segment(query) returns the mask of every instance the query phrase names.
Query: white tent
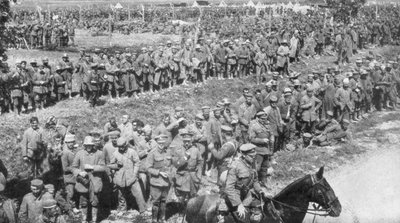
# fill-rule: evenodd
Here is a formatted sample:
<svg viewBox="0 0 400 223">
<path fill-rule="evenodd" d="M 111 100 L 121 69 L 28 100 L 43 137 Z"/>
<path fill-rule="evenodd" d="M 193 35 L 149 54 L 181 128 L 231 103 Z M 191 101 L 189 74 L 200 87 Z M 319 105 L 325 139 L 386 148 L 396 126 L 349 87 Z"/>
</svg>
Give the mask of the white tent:
<svg viewBox="0 0 400 223">
<path fill-rule="evenodd" d="M 248 7 L 255 7 L 255 5 L 253 1 L 252 0 L 248 0 L 250 1 L 245 5 Z"/>
<path fill-rule="evenodd" d="M 218 7 L 227 7 L 227 5 L 224 0 L 221 0 L 220 5 L 219 3 Z"/>
<path fill-rule="evenodd" d="M 116 9 L 122 9 L 123 7 L 119 2 L 113 7 Z"/>
<path fill-rule="evenodd" d="M 198 5 L 197 1 L 194 1 L 193 5 L 191 6 L 194 7 L 199 7 L 199 3 Z"/>
</svg>

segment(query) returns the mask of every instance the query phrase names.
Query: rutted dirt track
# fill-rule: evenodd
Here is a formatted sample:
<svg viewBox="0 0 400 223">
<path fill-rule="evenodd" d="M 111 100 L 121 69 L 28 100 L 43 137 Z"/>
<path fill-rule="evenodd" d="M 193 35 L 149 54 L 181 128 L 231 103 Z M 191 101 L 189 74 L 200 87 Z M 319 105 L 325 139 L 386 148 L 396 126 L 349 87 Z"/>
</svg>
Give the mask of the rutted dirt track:
<svg viewBox="0 0 400 223">
<path fill-rule="evenodd" d="M 325 176 L 339 198 L 342 205 L 342 213 L 340 217 L 336 218 L 326 217 L 317 217 L 315 222 L 322 223 L 338 222 L 349 223 L 395 223 L 400 222 L 400 144 L 387 146 L 381 144 L 379 148 L 362 159 L 351 165 L 329 172 Z M 313 217 L 308 215 L 304 222 L 312 222 Z"/>
</svg>

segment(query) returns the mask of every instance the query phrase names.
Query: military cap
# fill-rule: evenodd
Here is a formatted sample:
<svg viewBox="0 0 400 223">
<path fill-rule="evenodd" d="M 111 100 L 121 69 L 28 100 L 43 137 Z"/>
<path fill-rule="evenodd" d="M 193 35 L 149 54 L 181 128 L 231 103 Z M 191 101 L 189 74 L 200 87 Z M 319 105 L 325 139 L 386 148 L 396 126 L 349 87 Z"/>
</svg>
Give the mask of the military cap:
<svg viewBox="0 0 400 223">
<path fill-rule="evenodd" d="M 255 145 L 250 143 L 247 143 L 242 145 L 241 144 L 240 148 L 239 148 L 241 152 L 246 153 L 253 150 L 254 151 L 256 147 Z"/>
<path fill-rule="evenodd" d="M 35 187 L 40 188 L 38 187 L 43 187 L 43 181 L 40 179 L 33 179 L 31 182 L 31 187 Z"/>
<path fill-rule="evenodd" d="M 277 86 L 277 81 L 273 80 L 271 82 L 272 87 L 273 86 Z"/>
<path fill-rule="evenodd" d="M 36 59 L 34 59 L 34 60 L 29 63 L 31 64 L 37 64 L 38 63 Z"/>
<path fill-rule="evenodd" d="M 101 69 L 105 69 L 105 65 L 106 64 L 102 63 L 98 65 L 98 68 Z"/>
<path fill-rule="evenodd" d="M 284 96 L 288 96 L 292 95 L 292 92 L 290 88 L 285 88 L 283 94 L 284 92 Z"/>
<path fill-rule="evenodd" d="M 204 118 L 202 114 L 200 113 L 198 113 L 195 117 L 195 119 L 204 120 Z"/>
<path fill-rule="evenodd" d="M 48 198 L 44 200 L 43 203 L 43 209 L 49 209 L 53 208 L 57 206 L 57 202 L 52 198 Z"/>
<path fill-rule="evenodd" d="M 231 104 L 231 103 L 228 98 L 223 98 L 222 101 L 224 105 L 228 105 Z"/>
<path fill-rule="evenodd" d="M 115 54 L 121 54 L 121 52 L 117 50 L 116 52 L 115 50 Z"/>
<path fill-rule="evenodd" d="M 303 138 L 310 138 L 313 136 L 309 133 L 304 133 L 303 136 Z"/>
<path fill-rule="evenodd" d="M 142 129 L 142 130 L 146 135 L 150 135 L 152 133 L 152 129 L 150 125 L 145 125 Z"/>
<path fill-rule="evenodd" d="M 224 103 L 222 101 L 218 101 L 217 104 L 217 108 L 219 109 L 224 106 Z"/>
<path fill-rule="evenodd" d="M 64 140 L 64 142 L 67 142 L 65 143 L 70 142 L 75 142 L 75 135 L 71 134 L 66 134 Z"/>
<path fill-rule="evenodd" d="M 312 70 L 312 74 L 319 75 L 321 72 L 317 70 Z"/>
<path fill-rule="evenodd" d="M 176 113 L 177 112 L 185 110 L 180 106 L 177 106 L 175 109 Z"/>
<path fill-rule="evenodd" d="M 172 44 L 172 43 L 169 39 L 166 44 Z"/>
<path fill-rule="evenodd" d="M 356 61 L 356 63 L 362 63 L 362 59 L 360 58 L 359 57 Z"/>
<path fill-rule="evenodd" d="M 153 46 L 149 46 L 148 49 L 148 51 L 154 51 L 154 50 Z"/>
<path fill-rule="evenodd" d="M 204 106 L 201 108 L 204 112 L 204 110 L 210 110 L 210 107 L 208 106 Z"/>
<path fill-rule="evenodd" d="M 44 62 L 48 62 L 50 60 L 46 57 L 41 60 Z"/>
<path fill-rule="evenodd" d="M 114 131 L 108 132 L 107 135 L 110 136 L 119 137 L 120 135 L 120 131 L 116 130 Z"/>
<path fill-rule="evenodd" d="M 270 102 L 277 102 L 278 100 L 277 96 L 273 95 L 270 97 Z"/>
<path fill-rule="evenodd" d="M 84 170 L 94 170 L 94 166 L 89 164 L 84 164 Z"/>
<path fill-rule="evenodd" d="M 343 79 L 343 85 L 349 85 L 349 83 L 350 83 L 348 78 L 344 78 L 346 79 Z"/>
<path fill-rule="evenodd" d="M 148 49 L 146 47 L 142 47 L 141 51 L 142 50 L 143 51 L 147 51 Z"/>
<path fill-rule="evenodd" d="M 193 135 L 194 134 L 186 129 L 181 129 L 179 133 L 180 135 L 183 139 L 187 139 L 189 138 L 191 139 Z"/>
<path fill-rule="evenodd" d="M 61 66 L 56 66 L 56 71 L 58 71 L 62 70 Z"/>
<path fill-rule="evenodd" d="M 54 191 L 55 189 L 54 185 L 52 184 L 47 184 L 43 187 L 48 191 Z"/>
<path fill-rule="evenodd" d="M 125 56 L 127 57 L 131 57 L 133 55 L 130 53 L 126 53 Z"/>
<path fill-rule="evenodd" d="M 344 124 L 350 124 L 349 120 L 345 119 L 343 119 L 342 122 Z"/>
<path fill-rule="evenodd" d="M 266 115 L 268 114 L 263 111 L 259 111 L 256 115 L 256 117 L 261 117 Z"/>
<path fill-rule="evenodd" d="M 16 60 L 16 63 L 17 65 L 21 63 L 21 60 Z"/>
<path fill-rule="evenodd" d="M 328 111 L 325 113 L 329 116 L 333 116 L 333 112 L 332 111 Z"/>
<path fill-rule="evenodd" d="M 97 53 L 101 51 L 99 48 L 95 48 L 94 51 L 95 52 Z"/>
<path fill-rule="evenodd" d="M 196 44 L 195 47 L 195 49 L 200 49 L 201 48 L 200 44 Z"/>
<path fill-rule="evenodd" d="M 93 68 L 97 68 L 98 67 L 98 63 L 92 63 L 90 67 Z"/>
<path fill-rule="evenodd" d="M 267 82 L 266 85 L 266 86 L 271 87 L 272 85 L 272 83 L 271 82 Z"/>
<path fill-rule="evenodd" d="M 294 79 L 294 86 L 300 86 L 301 84 L 300 80 L 296 79 L 295 81 Z"/>
<path fill-rule="evenodd" d="M 158 142 L 166 142 L 166 141 L 168 138 L 168 136 L 164 134 L 161 134 L 157 136 L 156 135 L 154 139 Z"/>
<path fill-rule="evenodd" d="M 83 145 L 95 145 L 94 142 L 94 140 L 92 136 L 87 136 L 84 138 L 84 142 Z"/>
<path fill-rule="evenodd" d="M 281 42 L 281 44 L 287 44 L 288 43 L 286 39 L 283 39 Z"/>
<path fill-rule="evenodd" d="M 231 41 L 228 40 L 223 40 L 223 44 L 227 44 Z"/>
<path fill-rule="evenodd" d="M 273 73 L 272 71 L 272 76 L 276 76 L 275 77 L 279 75 L 279 72 L 274 71 Z"/>
<path fill-rule="evenodd" d="M 233 130 L 230 126 L 226 125 L 222 125 L 221 127 L 221 131 L 224 132 L 232 132 Z"/>
<path fill-rule="evenodd" d="M 314 74 L 308 74 L 309 79 L 310 78 L 313 78 L 314 76 Z"/>
<path fill-rule="evenodd" d="M 314 90 L 314 89 L 311 85 L 307 85 L 307 87 L 306 91 L 309 92 L 313 92 Z"/>
<path fill-rule="evenodd" d="M 253 96 L 250 92 L 246 93 L 243 95 L 247 98 L 249 97 L 253 97 Z"/>
<path fill-rule="evenodd" d="M 124 138 L 126 137 L 121 137 L 117 139 L 117 146 L 120 147 L 125 147 L 128 143 L 126 139 Z"/>
<path fill-rule="evenodd" d="M 66 53 L 64 53 L 62 57 L 63 58 L 68 58 L 68 54 Z"/>
</svg>

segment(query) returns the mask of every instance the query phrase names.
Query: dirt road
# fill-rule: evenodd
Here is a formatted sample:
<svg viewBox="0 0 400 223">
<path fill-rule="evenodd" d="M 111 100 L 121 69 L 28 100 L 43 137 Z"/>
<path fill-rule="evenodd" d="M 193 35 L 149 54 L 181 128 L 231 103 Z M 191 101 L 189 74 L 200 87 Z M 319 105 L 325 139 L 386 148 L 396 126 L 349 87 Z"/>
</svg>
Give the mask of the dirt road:
<svg viewBox="0 0 400 223">
<path fill-rule="evenodd" d="M 365 158 L 358 161 L 354 164 L 333 171 L 325 176 L 339 198 L 342 205 L 342 213 L 340 217 L 336 218 L 326 217 L 317 217 L 315 222 L 322 223 L 340 222 L 343 223 L 395 223 L 400 222 L 400 147 L 395 145 L 387 147 L 383 146 L 377 151 L 372 152 Z M 308 216 L 304 222 L 312 222 L 313 216 Z"/>
</svg>

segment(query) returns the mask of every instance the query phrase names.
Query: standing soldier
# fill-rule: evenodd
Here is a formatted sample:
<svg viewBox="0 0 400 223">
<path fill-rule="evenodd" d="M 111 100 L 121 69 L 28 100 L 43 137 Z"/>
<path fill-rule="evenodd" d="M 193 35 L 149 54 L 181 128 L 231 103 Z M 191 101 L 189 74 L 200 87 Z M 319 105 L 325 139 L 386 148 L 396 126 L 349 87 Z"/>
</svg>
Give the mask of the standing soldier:
<svg viewBox="0 0 400 223">
<path fill-rule="evenodd" d="M 301 133 L 307 132 L 314 133 L 315 131 L 315 126 L 317 119 L 317 115 L 316 111 L 320 108 L 321 104 L 321 101 L 315 97 L 313 91 L 315 90 L 310 86 L 308 86 L 306 91 L 306 95 L 302 96 L 301 100 L 300 101 L 300 109 L 302 110 L 301 115 L 302 125 L 301 129 Z"/>
<path fill-rule="evenodd" d="M 73 199 L 74 196 L 76 179 L 73 173 L 73 170 L 72 166 L 76 151 L 75 138 L 75 136 L 71 134 L 67 134 L 65 137 L 62 151 L 61 160 L 63 171 L 64 185 L 66 193 L 66 200 L 71 207 L 75 209 L 75 202 Z"/>
<path fill-rule="evenodd" d="M 290 88 L 286 88 L 285 90 L 284 88 L 284 100 L 280 101 L 277 106 L 279 109 L 283 123 L 283 133 L 282 131 L 280 142 L 279 149 L 286 149 L 286 145 L 292 140 L 296 129 L 295 128 L 295 122 L 297 109 L 297 105 L 295 101 L 292 97 L 292 92 Z"/>
<path fill-rule="evenodd" d="M 98 196 L 102 189 L 103 185 L 101 177 L 104 172 L 104 164 L 102 155 L 101 151 L 96 150 L 94 142 L 93 137 L 89 136 L 86 136 L 83 143 L 84 149 L 78 151 L 73 161 L 72 167 L 74 174 L 76 177 L 76 183 L 75 188 L 78 193 L 79 199 L 79 206 L 81 210 L 82 216 L 82 221 L 87 223 L 89 212 L 88 208 L 92 208 L 91 209 L 92 222 L 97 222 L 98 206 L 99 201 Z"/>
<path fill-rule="evenodd" d="M 289 67 L 288 67 L 290 62 L 289 61 L 289 54 L 290 52 L 287 40 L 282 40 L 281 45 L 278 49 L 277 52 L 277 71 L 279 71 L 279 74 L 282 78 L 283 74 L 288 75 L 289 73 L 288 71 Z"/>
<path fill-rule="evenodd" d="M 27 73 L 22 70 L 20 66 L 20 63 L 17 63 L 16 71 L 11 75 L 10 79 L 11 87 L 10 86 L 11 94 L 11 98 L 12 100 L 14 113 L 19 115 L 21 112 L 22 105 L 23 106 L 27 109 L 26 103 L 24 103 L 24 93 L 23 89 L 27 87 L 29 85 L 29 81 L 27 75 Z"/>
<path fill-rule="evenodd" d="M 239 78 L 243 78 L 246 76 L 247 76 L 248 69 L 247 65 L 249 62 L 250 57 L 250 53 L 247 47 L 245 42 L 242 42 L 240 47 L 237 52 L 238 64 L 238 76 Z"/>
<path fill-rule="evenodd" d="M 351 118 L 353 111 L 354 113 L 354 107 L 351 96 L 352 89 L 349 86 L 349 81 L 346 77 L 343 81 L 343 87 L 339 88 L 336 92 L 335 97 L 335 103 L 338 107 L 339 105 L 340 113 L 340 118 L 337 120 L 341 122 L 344 119 L 350 120 L 350 116 Z"/>
<path fill-rule="evenodd" d="M 200 44 L 196 44 L 195 49 L 195 50 L 192 55 L 191 62 L 192 60 L 193 73 L 193 77 L 192 75 L 193 80 L 191 80 L 195 83 L 203 82 L 206 80 L 207 64 L 207 54 L 204 52 L 203 52 L 201 47 Z"/>
<path fill-rule="evenodd" d="M 118 83 L 119 81 L 118 73 L 120 72 L 120 69 L 118 68 L 116 62 L 115 64 L 114 56 L 110 56 L 109 61 L 105 66 L 107 74 L 106 76 L 107 82 L 107 89 L 109 98 L 111 99 L 113 98 L 113 94 L 115 94 L 117 98 L 120 98 L 120 91 Z"/>
<path fill-rule="evenodd" d="M 164 53 L 163 49 L 161 47 L 157 55 L 155 55 L 154 62 L 156 68 L 155 69 L 154 79 L 153 86 L 160 90 L 167 86 L 166 84 L 168 83 L 168 67 L 169 69 L 168 59 Z"/>
<path fill-rule="evenodd" d="M 257 118 L 250 123 L 249 132 L 249 138 L 250 142 L 256 146 L 256 169 L 258 172 L 259 180 L 266 185 L 269 173 L 269 169 L 271 165 L 271 161 L 273 153 L 273 146 L 275 141 L 275 137 L 272 130 L 268 120 L 268 114 L 263 111 L 257 112 Z"/>
<path fill-rule="evenodd" d="M 238 68 L 237 61 L 238 58 L 235 52 L 233 42 L 229 42 L 229 46 L 227 49 L 227 57 L 226 55 L 227 61 L 227 75 L 228 79 L 232 79 L 237 76 L 237 72 Z"/>
<path fill-rule="evenodd" d="M 34 73 L 33 80 L 32 79 L 34 96 L 35 101 L 36 111 L 37 113 L 39 109 L 43 109 L 47 101 L 47 96 L 48 90 L 47 86 L 49 85 L 49 74 L 45 72 L 44 67 L 45 66 L 41 65 L 40 64 L 38 72 Z"/>
<path fill-rule="evenodd" d="M 256 77 L 257 85 L 259 85 L 261 83 L 266 71 L 267 71 L 268 64 L 267 63 L 267 58 L 264 46 L 259 49 L 261 50 L 257 52 L 254 59 L 256 64 Z"/>
<path fill-rule="evenodd" d="M 158 147 L 152 150 L 148 155 L 146 168 L 150 177 L 150 195 L 152 199 L 152 222 L 165 222 L 166 204 L 166 199 L 169 191 L 171 174 L 171 159 L 172 159 L 169 149 L 168 151 L 167 141 L 168 137 L 165 135 L 159 135 L 155 137 L 156 142 L 157 140 Z"/>
<path fill-rule="evenodd" d="M 44 189 L 43 181 L 39 179 L 35 179 L 31 181 L 30 186 L 31 192 L 25 195 L 23 198 L 18 215 L 18 220 L 21 222 L 28 222 L 30 223 L 37 222 L 37 218 L 42 214 L 43 208 L 43 202 L 49 194 L 46 193 Z"/>
<path fill-rule="evenodd" d="M 67 33 L 69 38 L 70 44 L 68 45 L 72 46 L 75 46 L 75 26 L 73 22 L 69 22 L 67 28 Z"/>
<path fill-rule="evenodd" d="M 262 110 L 267 114 L 269 123 L 269 125 L 275 138 L 273 146 L 274 150 L 272 151 L 276 152 L 280 150 L 281 148 L 282 142 L 281 142 L 283 131 L 283 123 L 279 107 L 278 106 L 278 97 L 274 95 L 273 94 L 270 98 L 270 102 L 268 103 L 271 104 Z"/>
<path fill-rule="evenodd" d="M 239 121 L 241 129 L 242 139 L 241 138 L 241 143 L 247 143 L 249 139 L 248 132 L 249 127 L 251 119 L 255 116 L 256 112 L 256 108 L 254 104 L 252 102 L 253 97 L 254 96 L 249 93 L 245 95 L 246 99 L 246 101 L 239 106 L 238 117 L 239 115 Z"/>
<path fill-rule="evenodd" d="M 31 127 L 27 129 L 24 133 L 22 138 L 21 145 L 23 160 L 28 163 L 34 176 L 41 173 L 40 166 L 40 161 L 42 161 L 45 150 L 46 152 L 45 144 L 43 140 L 43 129 L 39 126 L 39 122 L 37 117 L 32 117 L 30 120 Z"/>
<path fill-rule="evenodd" d="M 153 62 L 151 57 L 146 47 L 142 47 L 142 54 L 140 54 L 136 60 L 136 62 L 139 67 L 139 69 L 137 73 L 140 92 L 141 93 L 143 93 L 144 89 L 149 86 L 151 93 L 153 90 L 153 73 L 152 64 Z"/>
<path fill-rule="evenodd" d="M 185 85 L 187 84 L 187 80 L 191 78 L 192 76 L 192 65 L 193 65 L 191 60 L 193 51 L 192 53 L 191 45 L 188 41 L 187 43 L 186 41 L 185 46 L 181 51 L 180 53 L 181 59 L 180 57 L 181 61 L 180 65 L 181 73 L 179 79 L 183 81 L 181 82 Z"/>
<path fill-rule="evenodd" d="M 64 54 L 62 58 L 62 61 L 60 61 L 59 65 L 62 69 L 62 71 L 61 75 L 66 82 L 65 87 L 65 93 L 71 98 L 72 79 L 72 77 L 74 70 L 72 62 L 69 61 L 69 57 L 68 54 Z"/>
<path fill-rule="evenodd" d="M 227 64 L 226 65 L 227 59 L 227 49 L 229 41 L 228 40 L 224 40 L 223 43 L 218 46 L 215 53 L 216 71 L 217 79 L 219 80 L 224 78 L 226 74 Z"/>
<path fill-rule="evenodd" d="M 110 165 L 108 165 L 111 169 L 115 170 L 113 181 L 116 185 L 118 189 L 118 193 L 119 201 L 118 210 L 127 212 L 128 208 L 127 199 L 129 194 L 131 193 L 135 199 L 136 203 L 139 208 L 139 212 L 142 213 L 146 211 L 146 205 L 141 188 L 139 182 L 138 178 L 140 163 L 139 157 L 136 151 L 128 147 L 128 143 L 126 139 L 121 137 L 116 142 L 118 148 L 119 149 L 115 151 Z"/>
<path fill-rule="evenodd" d="M 65 90 L 66 86 L 67 83 L 63 76 L 61 75 L 63 71 L 63 70 L 60 66 L 56 66 L 56 71 L 53 77 L 54 85 L 55 86 L 54 91 L 55 97 L 57 101 L 60 101 L 64 99 L 65 98 L 66 88 Z"/>
<path fill-rule="evenodd" d="M 89 94 L 89 102 L 91 106 L 91 107 L 95 107 L 99 98 L 99 93 L 101 81 L 97 68 L 102 69 L 106 69 L 105 68 L 104 64 L 101 64 L 97 67 L 97 64 L 92 64 L 91 66 L 92 70 L 90 70 L 87 76 L 88 81 L 87 79 Z"/>
<path fill-rule="evenodd" d="M 180 147 L 175 150 L 172 155 L 172 159 L 173 163 L 176 168 L 175 183 L 176 194 L 183 206 L 186 207 L 186 204 L 189 199 L 196 196 L 201 182 L 203 160 L 201 156 L 200 152 L 198 148 L 192 144 L 192 140 L 193 134 L 185 129 L 182 129 L 180 134 L 183 140 L 183 147 Z"/>
<path fill-rule="evenodd" d="M 211 148 L 211 152 L 215 160 L 218 172 L 218 183 L 217 181 L 218 186 L 223 187 L 226 180 L 227 171 L 232 162 L 235 157 L 237 152 L 237 148 L 239 147 L 239 142 L 237 142 L 233 134 L 233 128 L 230 128 L 232 127 L 226 125 L 222 125 L 221 127 L 222 141 L 223 139 L 221 148 L 217 149 L 218 148 Z"/>
</svg>

